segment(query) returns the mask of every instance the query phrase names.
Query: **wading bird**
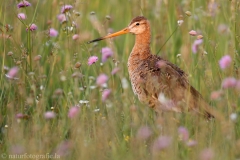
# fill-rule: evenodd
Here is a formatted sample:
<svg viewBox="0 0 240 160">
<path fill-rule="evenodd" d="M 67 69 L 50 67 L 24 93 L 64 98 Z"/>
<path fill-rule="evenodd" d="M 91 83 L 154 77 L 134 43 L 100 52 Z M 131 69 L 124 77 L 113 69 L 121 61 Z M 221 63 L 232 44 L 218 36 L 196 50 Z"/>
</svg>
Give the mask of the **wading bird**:
<svg viewBox="0 0 240 160">
<path fill-rule="evenodd" d="M 150 46 L 151 38 L 150 23 L 146 18 L 142 16 L 138 16 L 132 20 L 128 26 L 122 30 L 94 40 L 87 42 L 90 43 L 98 41 L 117 36 L 128 33 L 133 33 L 136 37 L 134 46 L 128 59 L 128 70 L 132 86 L 133 91 L 138 97 L 141 102 L 147 103 L 150 107 L 159 112 L 166 111 L 173 111 L 178 112 L 191 111 L 199 113 L 204 115 L 207 117 L 212 117 L 212 110 L 210 106 L 204 101 L 200 93 L 194 88 L 190 85 L 186 74 L 180 68 L 168 61 L 163 59 L 156 55 L 151 54 Z"/>
</svg>

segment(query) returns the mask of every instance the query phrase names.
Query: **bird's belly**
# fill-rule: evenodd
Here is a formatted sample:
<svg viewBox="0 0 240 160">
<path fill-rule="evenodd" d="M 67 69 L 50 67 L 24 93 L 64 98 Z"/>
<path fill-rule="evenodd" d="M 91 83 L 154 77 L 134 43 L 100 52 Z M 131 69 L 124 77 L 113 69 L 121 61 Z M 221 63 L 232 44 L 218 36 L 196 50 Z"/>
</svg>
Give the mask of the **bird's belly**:
<svg viewBox="0 0 240 160">
<path fill-rule="evenodd" d="M 146 76 L 148 72 L 148 70 L 144 67 L 143 63 L 140 62 L 139 64 L 133 65 L 132 66 L 133 62 L 131 63 L 129 63 L 128 66 L 129 75 L 132 87 L 132 89 L 135 95 L 137 95 L 139 100 L 142 102 L 147 102 L 148 97 L 149 95 L 147 87 L 147 84 L 151 83 L 154 79 L 154 77 L 150 77 Z M 154 84 L 152 85 L 157 85 L 158 84 Z M 153 87 L 155 86 L 151 86 Z"/>
<path fill-rule="evenodd" d="M 142 91 L 140 83 L 141 83 L 140 80 L 141 79 L 137 76 L 135 75 L 131 75 L 130 73 L 130 82 L 131 80 L 132 89 L 135 95 L 137 95 L 141 94 Z"/>
<path fill-rule="evenodd" d="M 151 78 L 151 80 L 149 79 L 147 77 L 143 77 L 140 73 L 128 73 L 130 74 L 130 78 L 132 87 L 132 89 L 135 95 L 137 95 L 139 100 L 142 102 L 148 103 L 150 97 L 152 98 L 154 94 L 154 89 L 151 88 L 159 88 L 158 84 L 149 84 L 152 79 L 153 81 L 154 79 L 154 77 Z M 155 93 L 156 97 L 157 97 L 158 93 Z M 151 91 L 151 92 L 148 91 L 152 90 Z"/>
</svg>

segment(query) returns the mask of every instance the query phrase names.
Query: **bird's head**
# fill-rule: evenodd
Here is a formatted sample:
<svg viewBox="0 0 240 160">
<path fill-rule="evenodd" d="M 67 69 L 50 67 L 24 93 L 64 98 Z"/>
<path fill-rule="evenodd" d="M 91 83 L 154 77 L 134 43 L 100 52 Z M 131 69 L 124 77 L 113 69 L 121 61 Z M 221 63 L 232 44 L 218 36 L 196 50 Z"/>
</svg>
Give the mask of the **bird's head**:
<svg viewBox="0 0 240 160">
<path fill-rule="evenodd" d="M 130 33 L 137 34 L 135 35 L 143 33 L 148 27 L 148 21 L 145 17 L 141 16 L 137 16 L 139 17 L 134 18 L 130 23 L 127 28 L 128 29 Z"/>
<path fill-rule="evenodd" d="M 139 17 L 136 17 L 132 20 L 128 26 L 128 27 L 125 28 L 119 31 L 108 35 L 104 37 L 103 37 L 87 42 L 90 43 L 102 40 L 109 38 L 115 37 L 123 34 L 132 33 L 137 35 L 142 33 L 147 30 L 147 29 L 149 25 L 148 23 L 149 23 L 147 19 L 146 18 L 142 16 L 137 16 Z"/>
</svg>

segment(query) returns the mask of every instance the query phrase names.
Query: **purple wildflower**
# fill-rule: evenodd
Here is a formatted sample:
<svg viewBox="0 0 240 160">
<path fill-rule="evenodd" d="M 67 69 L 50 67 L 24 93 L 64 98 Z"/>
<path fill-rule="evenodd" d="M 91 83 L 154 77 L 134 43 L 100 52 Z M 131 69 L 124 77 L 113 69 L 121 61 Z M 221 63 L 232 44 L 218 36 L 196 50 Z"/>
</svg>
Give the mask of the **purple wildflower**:
<svg viewBox="0 0 240 160">
<path fill-rule="evenodd" d="M 200 160 L 209 160 L 213 159 L 214 155 L 214 151 L 210 148 L 206 148 L 208 149 L 204 149 L 200 154 Z"/>
<path fill-rule="evenodd" d="M 223 93 L 222 91 L 214 91 L 212 92 L 210 98 L 211 96 L 211 100 L 218 100 L 220 97 L 221 99 L 221 97 Z"/>
<path fill-rule="evenodd" d="M 67 21 L 66 15 L 64 14 L 59 14 L 57 17 L 61 24 L 62 23 L 63 23 Z"/>
<path fill-rule="evenodd" d="M 105 89 L 102 93 L 102 100 L 103 102 L 107 100 L 111 93 L 111 90 L 109 89 Z"/>
<path fill-rule="evenodd" d="M 52 37 L 56 37 L 58 35 L 58 31 L 53 28 L 50 28 L 49 32 L 49 36 Z"/>
<path fill-rule="evenodd" d="M 96 56 L 92 56 L 90 57 L 89 57 L 88 61 L 88 65 L 91 65 L 97 62 L 98 61 L 98 57 Z"/>
<path fill-rule="evenodd" d="M 16 119 L 29 119 L 30 116 L 26 114 L 19 113 L 15 115 Z"/>
<path fill-rule="evenodd" d="M 152 134 L 152 133 L 151 129 L 147 126 L 144 126 L 140 128 L 139 129 L 137 133 L 137 138 L 140 139 L 145 140 L 149 138 Z"/>
<path fill-rule="evenodd" d="M 198 33 L 194 30 L 192 30 L 188 33 L 192 36 L 196 36 L 197 34 Z"/>
<path fill-rule="evenodd" d="M 208 7 L 208 8 L 211 16 L 215 16 L 217 11 L 218 6 L 216 2 L 213 1 L 209 2 Z"/>
<path fill-rule="evenodd" d="M 113 69 L 111 73 L 113 75 L 117 73 L 117 72 L 121 69 L 117 67 Z"/>
<path fill-rule="evenodd" d="M 240 89 L 240 80 L 238 80 L 236 84 L 236 87 L 239 91 Z"/>
<path fill-rule="evenodd" d="M 79 35 L 78 34 L 74 34 L 72 37 L 73 40 L 75 40 L 79 39 Z"/>
<path fill-rule="evenodd" d="M 31 5 L 28 1 L 24 0 L 22 0 L 18 3 L 17 7 L 20 8 L 31 6 Z"/>
<path fill-rule="evenodd" d="M 16 114 L 16 118 L 19 119 L 23 119 L 24 118 L 24 114 L 21 113 L 17 113 L 19 114 Z"/>
<path fill-rule="evenodd" d="M 192 51 L 194 54 L 197 53 L 199 45 L 202 44 L 203 40 L 202 39 L 199 39 L 195 40 L 192 46 Z"/>
<path fill-rule="evenodd" d="M 113 50 L 112 52 L 111 48 L 105 47 L 104 48 L 103 47 L 101 51 L 102 53 L 102 62 L 107 62 L 105 61 L 113 55 Z"/>
<path fill-rule="evenodd" d="M 100 74 L 97 78 L 97 79 L 96 81 L 97 85 L 101 86 L 105 83 L 107 82 L 108 78 L 109 77 L 105 74 Z"/>
<path fill-rule="evenodd" d="M 237 80 L 236 79 L 232 77 L 227 77 L 229 78 L 225 78 L 222 83 L 222 88 L 226 89 L 229 88 L 234 88 L 237 84 Z"/>
<path fill-rule="evenodd" d="M 24 20 L 26 19 L 26 15 L 23 13 L 19 13 L 18 16 L 19 19 Z"/>
<path fill-rule="evenodd" d="M 51 119 L 55 118 L 56 114 L 55 113 L 51 111 L 47 111 L 46 113 L 45 111 L 44 117 L 47 119 Z"/>
<path fill-rule="evenodd" d="M 185 141 L 184 142 L 188 141 L 189 137 L 189 133 L 187 129 L 188 128 L 183 127 L 179 127 L 178 130 L 179 135 L 181 140 Z"/>
<path fill-rule="evenodd" d="M 19 68 L 17 67 L 12 67 L 8 72 L 6 75 L 6 77 L 10 79 L 14 79 L 16 76 L 19 70 Z"/>
<path fill-rule="evenodd" d="M 37 25 L 35 24 L 30 24 L 32 25 L 28 27 L 27 26 L 26 31 L 30 30 L 31 31 L 37 30 Z"/>
<path fill-rule="evenodd" d="M 218 31 L 220 34 L 227 33 L 229 29 L 227 25 L 225 24 L 220 24 L 218 27 Z"/>
<path fill-rule="evenodd" d="M 66 140 L 66 141 L 61 142 L 56 148 L 54 151 L 54 153 L 62 157 L 63 156 L 67 156 L 70 152 L 71 147 L 72 149 L 72 143 L 71 142 Z"/>
<path fill-rule="evenodd" d="M 192 147 L 197 145 L 198 144 L 197 141 L 193 140 L 188 140 L 190 141 L 186 142 L 186 144 L 188 147 Z"/>
<path fill-rule="evenodd" d="M 61 88 L 59 88 L 54 91 L 54 95 L 59 96 L 63 95 L 64 92 L 63 91 Z"/>
<path fill-rule="evenodd" d="M 225 69 L 225 68 L 229 67 L 232 61 L 231 57 L 228 55 L 223 56 L 219 61 L 219 64 L 221 69 Z"/>
<path fill-rule="evenodd" d="M 65 13 L 72 9 L 74 7 L 71 5 L 63 5 L 61 9 L 61 13 Z"/>
<path fill-rule="evenodd" d="M 69 118 L 73 118 L 79 113 L 79 109 L 81 109 L 77 106 L 73 106 L 75 107 L 71 107 L 69 110 L 68 115 Z"/>
<path fill-rule="evenodd" d="M 171 137 L 167 136 L 161 136 L 159 137 L 155 140 L 153 144 L 153 149 L 152 147 L 153 151 L 157 151 L 165 149 L 169 147 L 171 143 L 172 139 Z"/>
</svg>

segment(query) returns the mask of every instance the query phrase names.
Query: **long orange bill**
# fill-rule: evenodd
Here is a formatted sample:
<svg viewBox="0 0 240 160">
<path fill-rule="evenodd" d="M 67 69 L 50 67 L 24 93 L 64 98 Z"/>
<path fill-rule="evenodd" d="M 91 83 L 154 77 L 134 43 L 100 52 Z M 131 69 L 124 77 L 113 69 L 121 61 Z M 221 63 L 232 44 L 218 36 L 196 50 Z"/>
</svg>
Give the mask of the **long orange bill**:
<svg viewBox="0 0 240 160">
<path fill-rule="evenodd" d="M 129 33 L 129 29 L 127 28 L 124 29 L 119 31 L 108 35 L 104 37 L 98 38 L 88 42 L 89 43 L 90 43 L 103 40 L 109 38 L 115 37 L 123 34 Z"/>
</svg>

